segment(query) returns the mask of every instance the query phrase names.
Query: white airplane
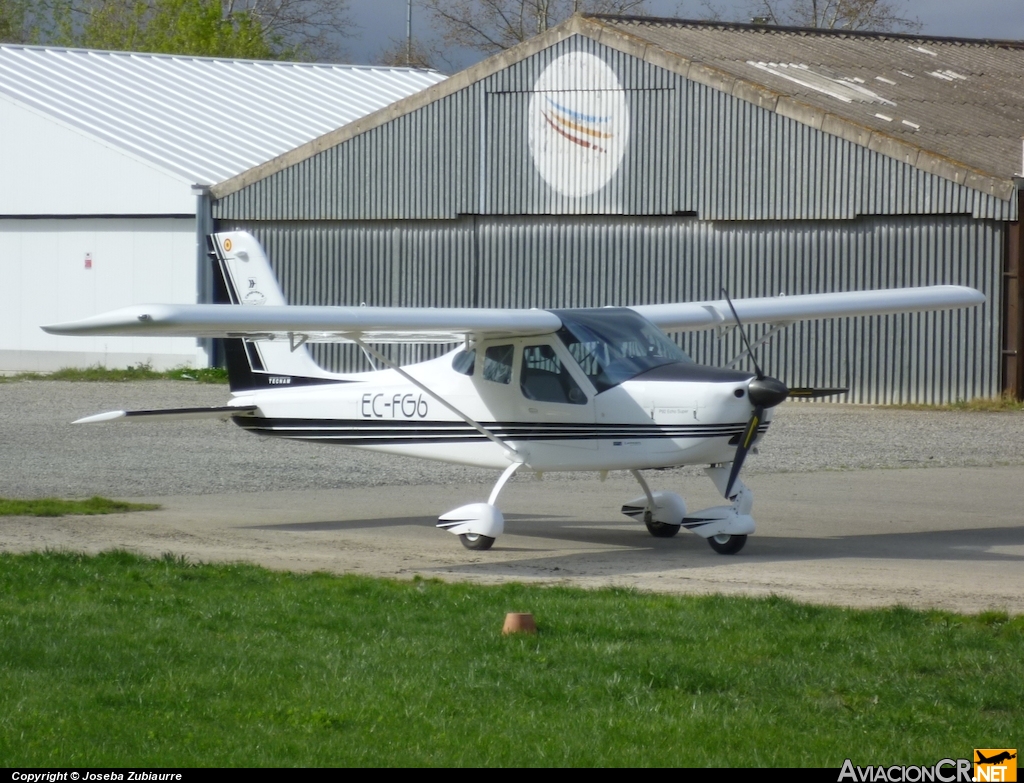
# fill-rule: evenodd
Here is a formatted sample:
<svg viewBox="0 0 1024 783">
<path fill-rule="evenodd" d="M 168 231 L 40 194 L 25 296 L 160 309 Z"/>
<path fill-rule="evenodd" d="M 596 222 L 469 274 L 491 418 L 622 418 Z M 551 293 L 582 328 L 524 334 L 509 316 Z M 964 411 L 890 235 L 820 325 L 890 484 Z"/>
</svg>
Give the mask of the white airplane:
<svg viewBox="0 0 1024 783">
<path fill-rule="evenodd" d="M 756 373 L 696 365 L 665 333 L 766 323 L 775 326 L 762 340 L 798 320 L 968 307 L 985 302 L 985 296 L 972 288 L 945 286 L 606 308 L 551 310 L 288 306 L 256 238 L 242 231 L 212 235 L 210 245 L 231 305 L 137 305 L 74 322 L 43 327 L 48 333 L 64 335 L 155 335 L 224 338 L 232 399 L 225 407 L 166 410 L 114 411 L 80 419 L 77 423 L 203 417 L 228 418 L 252 433 L 320 442 L 502 470 L 486 502 L 471 503 L 441 515 L 437 526 L 459 536 L 466 548 L 485 551 L 503 531 L 504 519 L 495 502 L 515 471 L 631 471 L 644 493 L 621 507 L 624 514 L 643 520 L 653 537 L 671 537 L 684 527 L 705 538 L 717 553 L 736 554 L 755 530 L 752 493 L 738 477 L 745 457 L 771 420 L 772 408 L 790 397 L 827 396 L 845 389 L 791 389 L 757 369 Z M 690 513 L 679 494 L 651 490 L 641 470 L 700 464 L 728 503 Z M 306 342 L 351 341 L 386 369 L 359 373 L 328 373 L 312 360 Z M 393 342 L 462 343 L 460 348 L 436 359 L 400 368 L 373 346 Z"/>
</svg>

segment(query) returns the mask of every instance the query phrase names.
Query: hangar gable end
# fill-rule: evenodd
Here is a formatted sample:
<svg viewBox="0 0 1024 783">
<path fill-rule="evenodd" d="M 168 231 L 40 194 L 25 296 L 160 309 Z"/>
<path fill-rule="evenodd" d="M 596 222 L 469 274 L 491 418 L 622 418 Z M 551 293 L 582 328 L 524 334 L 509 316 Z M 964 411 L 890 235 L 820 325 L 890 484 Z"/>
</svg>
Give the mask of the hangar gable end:
<svg viewBox="0 0 1024 783">
<path fill-rule="evenodd" d="M 481 78 L 444 83 L 367 119 L 342 136 L 323 137 L 298 150 L 294 164 L 272 167 L 265 176 L 223 183 L 213 189 L 215 218 L 223 220 L 328 220 L 451 219 L 464 214 L 691 215 L 707 220 L 853 219 L 865 215 L 916 214 L 963 214 L 1002 221 L 1014 217 L 1015 203 L 964 183 L 962 174 L 951 171 L 951 178 L 917 168 L 905 145 L 892 145 L 888 155 L 800 120 L 709 84 L 580 34 L 569 34 L 525 56 L 480 64 Z M 537 147 L 548 150 L 548 160 L 538 158 Z"/>
</svg>

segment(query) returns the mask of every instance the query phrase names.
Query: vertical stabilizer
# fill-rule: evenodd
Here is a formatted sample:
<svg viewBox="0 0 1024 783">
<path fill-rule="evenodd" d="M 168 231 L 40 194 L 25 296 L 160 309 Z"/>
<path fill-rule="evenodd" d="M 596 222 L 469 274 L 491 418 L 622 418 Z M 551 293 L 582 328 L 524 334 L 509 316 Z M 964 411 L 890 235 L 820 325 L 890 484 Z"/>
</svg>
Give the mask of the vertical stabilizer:
<svg viewBox="0 0 1024 783">
<path fill-rule="evenodd" d="M 253 341 L 225 339 L 224 343 L 230 384 L 232 391 L 282 386 L 332 382 L 337 377 L 316 364 L 300 336 L 290 340 L 265 340 Z M 222 287 L 223 302 L 245 306 L 283 306 L 287 304 L 273 271 L 259 242 L 247 232 L 227 232 L 210 235 L 211 251 Z"/>
</svg>

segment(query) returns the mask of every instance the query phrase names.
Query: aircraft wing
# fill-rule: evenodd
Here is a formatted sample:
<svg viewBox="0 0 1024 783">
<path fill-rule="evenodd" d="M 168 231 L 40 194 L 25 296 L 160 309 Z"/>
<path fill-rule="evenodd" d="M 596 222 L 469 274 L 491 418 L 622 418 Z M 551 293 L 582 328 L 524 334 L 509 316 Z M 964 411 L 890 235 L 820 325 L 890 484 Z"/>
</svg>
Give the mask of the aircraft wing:
<svg viewBox="0 0 1024 783">
<path fill-rule="evenodd" d="M 562 327 L 558 316 L 546 310 L 305 306 L 183 305 L 158 304 L 127 307 L 74 322 L 44 326 L 46 332 L 61 335 L 147 335 L 296 340 L 314 342 L 344 342 L 358 339 L 373 343 L 453 343 L 471 337 L 478 339 L 514 338 L 551 333 Z M 986 297 L 975 289 L 956 285 L 742 299 L 732 301 L 743 323 L 788 323 L 804 320 L 955 308 L 981 304 Z M 697 331 L 736 323 L 725 299 L 700 302 L 635 306 L 630 308 L 668 332 Z"/>
<path fill-rule="evenodd" d="M 805 320 L 959 308 L 981 304 L 986 297 L 976 289 L 960 286 L 930 286 L 924 287 L 740 299 L 732 300 L 737 314 L 744 324 L 761 323 L 783 324 Z M 703 302 L 635 306 L 630 308 L 668 332 L 697 331 L 736 323 L 727 301 L 723 299 Z"/>
<path fill-rule="evenodd" d="M 526 336 L 551 333 L 561 328 L 560 318 L 545 310 L 302 306 L 184 305 L 159 305 L 132 306 L 73 322 L 42 327 L 47 333 L 62 335 L 146 335 L 268 339 L 290 339 L 298 335 L 310 342 L 347 342 L 356 338 L 373 343 L 409 342 L 426 343 L 458 343 L 468 336 L 484 339 Z"/>
</svg>

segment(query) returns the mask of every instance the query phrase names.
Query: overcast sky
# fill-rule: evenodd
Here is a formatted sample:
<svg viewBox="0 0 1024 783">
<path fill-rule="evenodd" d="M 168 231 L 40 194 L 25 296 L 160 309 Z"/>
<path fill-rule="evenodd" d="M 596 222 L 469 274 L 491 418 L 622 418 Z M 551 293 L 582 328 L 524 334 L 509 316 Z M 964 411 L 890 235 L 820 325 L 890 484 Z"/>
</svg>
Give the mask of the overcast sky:
<svg viewBox="0 0 1024 783">
<path fill-rule="evenodd" d="M 901 5 L 907 17 L 919 19 L 923 25 L 923 34 L 946 36 L 1024 40 L 1024 4 L 1019 0 L 908 0 Z M 350 16 L 355 24 L 352 37 L 345 44 L 349 61 L 355 63 L 379 63 L 381 52 L 398 41 L 405 41 L 407 0 L 349 0 Z M 648 10 L 658 15 L 697 19 L 707 15 L 701 0 L 648 0 Z M 749 21 L 749 3 L 742 0 L 714 0 L 713 5 L 721 10 L 722 18 L 737 21 Z M 422 0 L 413 0 L 413 37 L 433 36 L 427 17 L 421 9 Z M 441 68 L 447 72 L 467 67 L 483 56 L 469 52 L 456 52 L 452 58 L 454 68 Z"/>
</svg>

